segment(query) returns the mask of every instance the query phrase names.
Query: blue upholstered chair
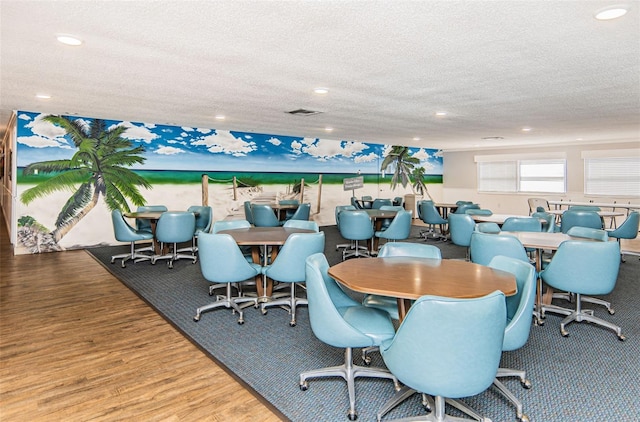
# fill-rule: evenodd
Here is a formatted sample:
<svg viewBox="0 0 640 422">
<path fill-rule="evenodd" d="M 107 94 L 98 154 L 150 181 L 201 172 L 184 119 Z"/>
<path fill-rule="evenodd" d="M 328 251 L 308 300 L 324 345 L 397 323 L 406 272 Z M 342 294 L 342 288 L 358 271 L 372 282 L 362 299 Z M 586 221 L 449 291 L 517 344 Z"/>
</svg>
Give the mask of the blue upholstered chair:
<svg viewBox="0 0 640 422">
<path fill-rule="evenodd" d="M 335 207 L 335 219 L 338 230 L 340 229 L 340 213 L 343 211 L 351 211 L 356 210 L 361 208 L 351 205 L 340 205 Z M 345 249 L 352 249 L 354 246 L 354 241 L 349 243 L 337 244 L 336 246 L 336 250 Z M 363 249 L 367 249 L 364 246 Z"/>
<path fill-rule="evenodd" d="M 291 215 L 286 217 L 289 220 L 309 220 L 310 214 L 310 203 L 304 203 L 299 205 L 297 209 Z"/>
<path fill-rule="evenodd" d="M 343 261 L 348 258 L 353 257 L 370 257 L 371 255 L 367 248 L 364 249 L 360 247 L 360 242 L 370 240 L 374 235 L 374 230 L 372 222 L 368 214 L 363 210 L 357 210 L 353 211 L 343 211 L 339 213 L 340 223 L 338 228 L 342 237 L 355 243 L 353 249 L 343 249 L 342 256 Z"/>
<path fill-rule="evenodd" d="M 251 203 L 250 201 L 244 201 L 243 206 L 244 210 L 245 218 L 252 226 L 253 224 L 253 216 L 252 212 Z"/>
<path fill-rule="evenodd" d="M 159 260 L 168 260 L 168 268 L 173 268 L 174 261 L 181 259 L 190 259 L 194 265 L 197 260 L 197 255 L 179 253 L 178 244 L 191 241 L 195 232 L 195 217 L 192 212 L 178 211 L 167 211 L 162 214 L 159 219 L 157 224 L 155 236 L 157 241 L 161 242 L 161 244 L 171 244 L 169 253 L 156 255 L 151 258 L 151 263 L 154 264 Z"/>
<path fill-rule="evenodd" d="M 403 207 L 399 206 L 389 205 L 383 205 L 378 209 L 381 211 L 406 211 Z M 386 218 L 382 220 L 381 229 L 382 230 L 384 230 L 389 227 L 393 218 Z"/>
<path fill-rule="evenodd" d="M 486 296 L 472 299 L 459 299 L 429 296 L 423 296 L 412 305 L 393 339 L 382 342 L 380 350 L 387 367 L 405 386 L 378 411 L 378 421 L 387 412 L 415 391 L 435 397 L 435 405 L 427 420 L 438 421 L 461 420 L 445 415 L 445 400 L 477 395 L 491 386 L 496 377 L 501 357 L 506 323 L 506 307 L 504 294 L 497 291 Z"/>
<path fill-rule="evenodd" d="M 502 231 L 513 231 L 536 232 L 541 232 L 542 228 L 541 222 L 538 218 L 532 217 L 508 217 L 504 222 L 501 228 Z"/>
<path fill-rule="evenodd" d="M 143 241 L 153 241 L 153 234 L 150 232 L 135 229 L 126 222 L 120 210 L 116 209 L 111 212 L 114 235 L 117 241 L 130 243 L 130 252 L 125 254 L 119 254 L 111 256 L 111 263 L 114 263 L 116 259 L 122 259 L 121 265 L 124 269 L 126 260 L 133 260 L 135 262 L 151 259 L 151 255 L 140 253 L 146 251 L 153 251 L 153 245 L 146 247 L 137 249 L 135 248 L 136 242 Z"/>
<path fill-rule="evenodd" d="M 617 228 L 613 230 L 609 230 L 608 233 L 609 237 L 614 238 L 620 243 L 621 239 L 634 239 L 638 236 L 640 221 L 640 214 L 638 211 L 634 211 L 629 214 L 624 222 Z M 621 248 L 621 261 L 624 262 L 624 252 Z"/>
<path fill-rule="evenodd" d="M 468 208 L 470 209 L 466 209 L 465 213 L 470 215 L 474 215 L 489 216 L 493 215 L 492 211 L 490 209 L 472 208 Z"/>
<path fill-rule="evenodd" d="M 446 239 L 448 220 L 442 217 L 437 210 L 433 201 L 424 200 L 419 202 L 420 218 L 428 226 L 428 230 L 420 233 L 426 240 L 431 233 L 434 238 L 438 238 L 446 241 Z M 439 232 L 436 231 L 436 226 L 439 226 Z"/>
<path fill-rule="evenodd" d="M 343 365 L 307 371 L 300 374 L 300 387 L 303 391 L 308 389 L 307 379 L 333 377 L 341 377 L 346 381 L 349 399 L 349 409 L 348 414 L 350 421 L 357 418 L 355 390 L 355 378 L 360 377 L 384 378 L 393 380 L 395 388 L 398 389 L 397 379 L 386 369 L 357 366 L 353 364 L 353 349 L 380 345 L 383 341 L 392 339 L 396 331 L 387 313 L 377 309 L 366 307 L 355 301 L 341 289 L 334 279 L 328 275 L 329 265 L 324 254 L 319 253 L 306 258 L 306 280 L 310 325 L 315 336 L 323 342 L 331 346 L 345 349 Z"/>
<path fill-rule="evenodd" d="M 224 230 L 245 229 L 252 227 L 252 225 L 246 220 L 223 220 L 215 221 L 212 225 L 211 233 L 217 233 Z M 240 246 L 240 249 L 248 263 L 253 263 L 252 249 L 251 246 Z M 227 283 L 221 283 L 215 284 L 211 283 L 209 287 L 209 295 L 213 295 L 215 290 L 221 288 L 225 288 L 226 290 Z M 237 288 L 238 292 L 242 292 L 242 288 L 243 284 L 252 284 L 250 283 L 238 283 L 233 285 Z"/>
<path fill-rule="evenodd" d="M 200 233 L 204 232 L 209 233 L 211 229 L 213 222 L 213 211 L 212 207 L 208 206 L 190 206 L 187 210 L 187 212 L 192 212 L 197 215 L 195 215 L 196 223 L 195 230 L 194 234 L 192 238 L 192 243 L 191 247 L 180 249 L 179 248 L 179 252 L 184 252 L 189 251 L 194 255 L 197 251 L 197 238 Z"/>
<path fill-rule="evenodd" d="M 283 225 L 283 227 L 286 227 L 302 229 L 312 230 L 319 233 L 319 228 L 318 224 L 314 221 L 304 220 L 296 220 L 292 219 L 287 221 Z"/>
<path fill-rule="evenodd" d="M 282 247 L 273 263 L 262 268 L 262 275 L 280 283 L 286 283 L 290 285 L 290 295 L 286 297 L 282 297 L 271 301 L 262 303 L 261 309 L 263 314 L 267 314 L 267 307 L 279 306 L 288 308 L 290 319 L 289 323 L 292 327 L 296 325 L 296 307 L 308 303 L 306 298 L 302 298 L 296 297 L 296 284 L 305 282 L 305 274 L 306 268 L 305 264 L 306 258 L 314 254 L 324 252 L 325 238 L 324 232 L 318 232 L 316 233 L 294 233 L 289 236 Z"/>
<path fill-rule="evenodd" d="M 378 254 L 378 258 L 395 257 L 415 257 L 422 258 L 441 259 L 441 253 L 440 249 L 433 245 L 429 245 L 420 243 L 402 242 L 391 242 L 382 246 Z M 389 314 L 392 319 L 399 320 L 399 315 L 396 298 L 371 294 L 367 294 L 362 301 L 363 305 L 383 310 Z"/>
<path fill-rule="evenodd" d="M 350 200 L 350 204 L 355 208 L 353 209 L 361 209 L 363 208 L 359 203 L 356 197 L 352 196 Z"/>
<path fill-rule="evenodd" d="M 617 279 L 620 262 L 620 248 L 617 242 L 601 242 L 570 240 L 562 243 L 545 269 L 540 272 L 541 279 L 551 287 L 557 289 L 575 294 L 575 309 L 568 309 L 555 305 L 542 305 L 542 316 L 547 312 L 557 313 L 568 316 L 560 323 L 561 334 L 566 337 L 570 333 L 565 329 L 566 325 L 574 321 L 578 322 L 587 321 L 614 330 L 620 340 L 624 340 L 620 327 L 614 324 L 594 316 L 592 311 L 582 309 L 582 295 L 603 295 L 608 294 L 614 289 Z"/>
<path fill-rule="evenodd" d="M 497 256 L 489 262 L 489 267 L 509 272 L 515 276 L 517 285 L 517 291 L 515 295 L 506 297 L 507 319 L 502 350 L 507 352 L 516 350 L 524 346 L 529 338 L 536 293 L 536 274 L 533 266 L 521 260 L 503 256 Z M 522 403 L 506 387 L 498 378 L 518 377 L 522 386 L 527 389 L 531 388 L 531 383 L 526 377 L 526 372 L 522 370 L 503 368 L 499 368 L 494 385 L 502 394 L 516 406 L 516 415 L 519 421 L 529 421 L 528 417 L 523 412 Z"/>
<path fill-rule="evenodd" d="M 145 212 L 153 212 L 155 211 L 164 212 L 168 210 L 166 206 L 162 205 L 147 205 L 145 206 L 137 206 L 136 212 L 142 213 Z M 149 219 L 136 219 L 135 221 L 136 229 L 146 231 L 152 233 L 151 223 Z"/>
<path fill-rule="evenodd" d="M 381 206 L 393 206 L 392 200 L 391 199 L 377 198 L 373 201 L 371 208 L 374 209 L 380 209 Z"/>
<path fill-rule="evenodd" d="M 398 240 L 403 240 L 409 237 L 411 230 L 412 216 L 411 212 L 403 210 L 398 210 L 396 214 L 387 228 L 379 231 L 375 231 L 374 235 L 380 239 L 384 239 L 388 242 L 394 242 Z"/>
<path fill-rule="evenodd" d="M 404 202 L 403 198 L 399 196 L 393 198 L 392 203 L 393 206 L 400 206 L 402 207 Z"/>
<path fill-rule="evenodd" d="M 480 209 L 480 206 L 476 204 L 470 203 L 463 203 L 458 205 L 458 206 L 454 212 L 454 214 L 466 214 L 467 209 Z"/>
<path fill-rule="evenodd" d="M 476 222 L 469 214 L 460 214 L 452 213 L 448 216 L 450 239 L 456 245 L 466 247 L 466 260 L 469 260 L 469 248 L 471 240 L 471 236 L 474 231 Z"/>
<path fill-rule="evenodd" d="M 601 208 L 597 206 L 589 205 L 571 205 L 570 207 L 569 205 L 569 210 L 574 211 L 592 211 L 596 212 L 601 211 Z"/>
<path fill-rule="evenodd" d="M 194 321 L 199 321 L 202 313 L 220 307 L 230 308 L 239 315 L 238 324 L 244 324 L 242 308 L 252 304 L 257 307 L 257 297 L 232 296 L 232 284 L 252 280 L 261 273 L 261 265 L 247 262 L 240 249 L 232 237 L 227 234 L 204 233 L 200 235 L 198 255 L 200 259 L 200 267 L 204 278 L 208 281 L 215 284 L 226 283 L 226 295 L 217 297 L 216 301 L 207 305 L 197 308 Z"/>
<path fill-rule="evenodd" d="M 279 220 L 271 206 L 267 204 L 251 204 L 251 209 L 253 220 L 254 226 L 259 227 L 277 227 L 281 225 Z"/>
<path fill-rule="evenodd" d="M 299 200 L 295 199 L 282 199 L 277 202 L 281 205 L 300 205 L 300 204 Z M 285 220 L 292 218 L 293 214 L 298 210 L 296 209 L 287 209 L 285 213 Z"/>
<path fill-rule="evenodd" d="M 556 226 L 555 221 L 555 215 L 545 212 L 535 212 L 531 214 L 532 217 L 545 220 L 541 222 L 541 231 L 546 232 L 554 232 L 559 231 L 559 227 Z"/>
<path fill-rule="evenodd" d="M 470 258 L 471 262 L 483 265 L 489 265 L 493 258 L 500 255 L 511 257 L 529 263 L 529 258 L 522 243 L 514 236 L 495 234 L 484 233 L 476 231 L 472 233 L 470 244 Z"/>
<path fill-rule="evenodd" d="M 571 227 L 576 226 L 589 227 L 597 229 L 602 229 L 603 227 L 602 219 L 596 211 L 567 210 L 562 215 L 560 226 L 561 233 L 566 233 Z"/>
<path fill-rule="evenodd" d="M 609 238 L 607 230 L 594 228 L 579 226 L 574 226 L 569 228 L 566 234 L 575 237 L 591 239 L 602 241 L 609 241 Z"/>
<path fill-rule="evenodd" d="M 497 234 L 501 231 L 500 227 L 497 223 L 493 222 L 479 222 L 481 223 L 476 223 L 474 230 L 474 232 Z"/>
</svg>

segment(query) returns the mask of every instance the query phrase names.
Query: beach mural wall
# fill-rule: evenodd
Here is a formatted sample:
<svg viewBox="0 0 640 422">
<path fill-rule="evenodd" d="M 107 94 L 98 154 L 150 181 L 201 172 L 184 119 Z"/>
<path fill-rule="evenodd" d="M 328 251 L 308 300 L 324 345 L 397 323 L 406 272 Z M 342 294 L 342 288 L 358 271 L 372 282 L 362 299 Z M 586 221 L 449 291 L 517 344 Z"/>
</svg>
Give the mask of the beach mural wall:
<svg viewBox="0 0 640 422">
<path fill-rule="evenodd" d="M 352 195 L 393 198 L 415 193 L 429 194 L 429 186 L 442 188 L 442 156 L 439 150 L 401 147 L 354 141 L 344 141 L 142 123 L 74 116 L 60 116 L 24 111 L 17 111 L 17 196 L 18 240 L 15 253 L 37 253 L 118 243 L 114 238 L 110 215 L 111 210 L 118 208 L 125 212 L 145 204 L 163 204 L 173 210 L 185 210 L 191 205 L 201 205 L 203 196 L 203 174 L 208 181 L 207 196 L 216 220 L 242 215 L 244 201 L 295 198 L 311 203 L 312 219 L 322 225 L 335 224 L 334 211 L 336 205 L 348 204 Z M 364 186 L 356 191 L 344 191 L 343 180 L 358 175 L 364 177 Z M 413 172 L 406 186 L 390 182 L 408 168 Z"/>
</svg>

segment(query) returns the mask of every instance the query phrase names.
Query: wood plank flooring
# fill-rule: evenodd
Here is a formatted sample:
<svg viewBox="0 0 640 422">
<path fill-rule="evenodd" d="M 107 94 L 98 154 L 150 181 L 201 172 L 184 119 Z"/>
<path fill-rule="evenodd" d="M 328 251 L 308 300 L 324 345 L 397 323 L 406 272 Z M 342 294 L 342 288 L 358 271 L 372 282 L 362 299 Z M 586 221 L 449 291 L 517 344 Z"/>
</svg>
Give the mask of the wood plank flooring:
<svg viewBox="0 0 640 422">
<path fill-rule="evenodd" d="M 13 256 L 4 223 L 0 221 L 0 416 L 1 422 L 20 421 L 118 421 L 137 419 L 141 421 L 280 421 L 280 417 L 179 333 L 84 251 Z"/>
</svg>

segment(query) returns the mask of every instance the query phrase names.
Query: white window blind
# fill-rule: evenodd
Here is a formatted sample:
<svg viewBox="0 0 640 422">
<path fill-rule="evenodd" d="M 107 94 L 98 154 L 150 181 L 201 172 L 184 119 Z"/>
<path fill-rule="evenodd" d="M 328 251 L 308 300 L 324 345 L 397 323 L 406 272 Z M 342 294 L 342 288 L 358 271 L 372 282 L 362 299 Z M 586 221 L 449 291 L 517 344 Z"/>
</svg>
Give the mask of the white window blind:
<svg viewBox="0 0 640 422">
<path fill-rule="evenodd" d="M 530 192 L 553 193 L 566 193 L 566 160 L 563 155 L 553 154 L 546 156 L 539 154 L 535 154 L 525 157 L 511 155 L 475 156 L 478 172 L 478 190 L 482 192 Z"/>
<path fill-rule="evenodd" d="M 635 156 L 630 156 L 622 157 L 589 157 L 584 159 L 585 179 L 585 194 L 593 195 L 614 196 L 640 196 L 640 156 Z"/>
</svg>

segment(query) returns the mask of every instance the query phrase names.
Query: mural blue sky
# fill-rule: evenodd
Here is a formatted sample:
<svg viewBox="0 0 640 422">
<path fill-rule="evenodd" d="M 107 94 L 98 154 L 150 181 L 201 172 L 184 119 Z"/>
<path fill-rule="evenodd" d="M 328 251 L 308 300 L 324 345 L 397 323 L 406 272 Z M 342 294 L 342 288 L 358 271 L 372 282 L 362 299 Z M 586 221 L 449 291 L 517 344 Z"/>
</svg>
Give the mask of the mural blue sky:
<svg viewBox="0 0 640 422">
<path fill-rule="evenodd" d="M 378 173 L 382 160 L 390 146 L 354 141 L 344 141 L 273 135 L 199 128 L 194 128 L 119 121 L 103 119 L 109 127 L 123 124 L 127 129 L 122 136 L 136 144 L 144 146 L 146 160 L 143 166 L 133 168 L 148 170 L 233 171 L 256 172 L 276 169 L 281 172 L 356 173 Z M 62 128 L 41 120 L 47 114 L 19 111 L 17 133 L 17 156 L 19 168 L 34 162 L 71 158 L 76 149 Z M 442 175 L 442 155 L 440 150 L 411 148 L 412 155 L 419 158 L 426 174 Z M 73 120 L 89 121 L 93 118 L 66 116 Z"/>
</svg>

